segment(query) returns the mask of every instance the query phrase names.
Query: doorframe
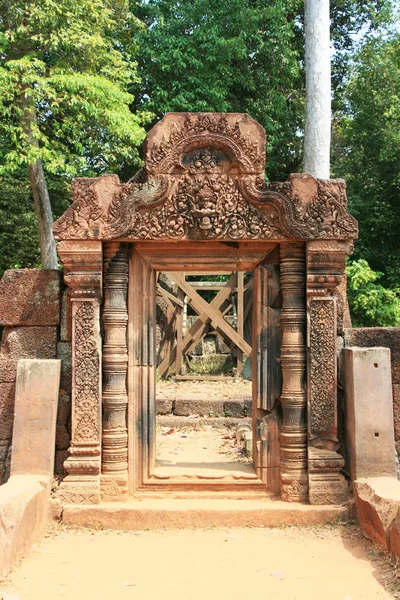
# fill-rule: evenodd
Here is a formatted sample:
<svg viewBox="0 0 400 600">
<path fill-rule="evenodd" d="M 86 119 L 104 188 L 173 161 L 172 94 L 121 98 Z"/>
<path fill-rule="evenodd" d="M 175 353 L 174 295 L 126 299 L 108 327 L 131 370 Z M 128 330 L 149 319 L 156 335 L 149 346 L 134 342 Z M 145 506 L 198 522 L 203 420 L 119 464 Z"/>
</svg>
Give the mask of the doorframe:
<svg viewBox="0 0 400 600">
<path fill-rule="evenodd" d="M 241 480 L 227 479 L 222 481 L 210 479 L 195 480 L 183 478 L 154 479 L 150 475 L 152 461 L 155 462 L 156 376 L 155 352 L 156 294 L 156 280 L 155 275 L 158 270 L 153 267 L 151 254 L 144 259 L 137 249 L 137 244 L 132 242 L 129 255 L 128 306 L 128 475 L 129 494 L 133 494 L 142 491 L 204 490 L 211 491 L 239 491 L 262 490 L 279 494 L 279 489 L 268 490 L 265 477 L 249 480 Z M 141 335 L 138 327 L 141 317 L 143 320 L 142 343 L 148 343 L 148 354 L 144 354 L 144 360 L 150 360 L 148 365 L 135 365 L 134 348 Z M 232 271 L 254 271 L 279 245 L 266 240 L 265 243 L 254 245 L 260 253 L 260 245 L 265 248 L 265 256 L 251 269 L 242 265 L 238 259 Z M 259 380 L 253 375 L 258 372 L 253 368 L 252 386 L 253 440 L 257 439 L 256 420 L 254 417 Z M 221 262 L 222 255 L 217 255 L 212 259 L 208 256 L 206 273 L 226 271 L 226 263 Z M 163 270 L 191 272 L 187 264 L 177 265 L 173 255 L 165 264 Z M 149 301 L 147 321 L 150 327 L 146 325 L 145 303 L 139 306 L 136 301 L 138 296 Z M 278 452 L 278 456 L 274 456 L 271 464 L 275 465 L 279 464 L 279 443 L 268 448 Z M 253 340 L 258 325 L 255 321 L 257 315 L 255 310 L 253 315 Z M 256 474 L 262 471 L 252 462 Z M 231 250 L 232 246 L 225 246 L 227 252 Z M 185 244 L 185 255 L 190 245 Z M 204 249 L 206 253 L 207 242 L 203 242 Z M 198 258 L 197 243 L 195 252 Z M 253 452 L 253 461 L 257 457 Z M 224 250 L 224 243 L 219 246 Z M 199 270 L 197 265 L 193 270 Z M 153 434 L 154 442 L 150 439 Z M 154 443 L 154 450 L 150 447 Z"/>
</svg>

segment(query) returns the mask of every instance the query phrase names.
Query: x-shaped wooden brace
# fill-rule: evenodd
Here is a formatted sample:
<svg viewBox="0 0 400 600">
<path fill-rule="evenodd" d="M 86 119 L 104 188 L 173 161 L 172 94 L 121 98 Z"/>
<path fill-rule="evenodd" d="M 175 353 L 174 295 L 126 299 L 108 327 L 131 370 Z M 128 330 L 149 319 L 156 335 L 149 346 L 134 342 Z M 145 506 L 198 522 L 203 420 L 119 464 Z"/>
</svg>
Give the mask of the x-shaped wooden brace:
<svg viewBox="0 0 400 600">
<path fill-rule="evenodd" d="M 234 342 L 235 345 L 247 355 L 250 356 L 252 350 L 250 345 L 233 328 L 229 323 L 225 321 L 224 316 L 219 309 L 231 294 L 235 285 L 236 277 L 235 273 L 227 283 L 220 291 L 211 303 L 207 303 L 185 279 L 179 272 L 168 272 L 170 278 L 185 292 L 189 299 L 190 303 L 198 313 L 199 317 L 186 334 L 183 341 L 184 352 L 187 353 L 198 343 L 205 334 L 205 327 L 211 320 L 212 327 L 224 337 Z M 162 376 L 168 369 L 173 367 L 176 359 L 176 349 L 174 348 L 169 356 L 164 359 L 158 368 L 159 375 Z"/>
</svg>

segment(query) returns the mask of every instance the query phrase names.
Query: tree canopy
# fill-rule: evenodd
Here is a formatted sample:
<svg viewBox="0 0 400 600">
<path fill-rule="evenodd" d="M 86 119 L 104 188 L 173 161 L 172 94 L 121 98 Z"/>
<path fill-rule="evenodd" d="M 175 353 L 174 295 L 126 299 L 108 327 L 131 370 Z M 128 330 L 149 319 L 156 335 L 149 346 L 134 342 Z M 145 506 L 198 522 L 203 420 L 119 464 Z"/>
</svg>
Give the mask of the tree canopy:
<svg viewBox="0 0 400 600">
<path fill-rule="evenodd" d="M 400 240 L 398 231 L 400 220 L 400 33 L 394 33 L 389 36 L 372 37 L 366 41 L 356 59 L 353 72 L 347 84 L 344 96 L 345 105 L 334 128 L 333 168 L 336 175 L 346 178 L 351 211 L 360 222 L 360 238 L 356 245 L 355 258 L 365 258 L 373 269 L 383 273 L 382 282 L 391 287 L 398 287 L 400 279 Z"/>
<path fill-rule="evenodd" d="M 265 127 L 267 134 L 267 178 L 284 181 L 291 172 L 301 171 L 305 102 L 303 0 L 227 0 L 223 5 L 205 0 L 35 0 L 0 0 L 0 244 L 0 275 L 6 267 L 40 265 L 38 236 L 41 232 L 41 207 L 48 205 L 47 227 L 51 234 L 51 219 L 64 211 L 70 199 L 70 183 L 72 176 L 93 176 L 108 172 L 120 173 L 125 180 L 140 166 L 140 147 L 146 131 L 168 111 L 247 112 Z M 364 280 L 363 293 L 395 306 L 400 275 L 400 244 L 396 229 L 400 214 L 400 47 L 398 27 L 390 28 L 394 12 L 392 0 L 331 0 L 333 119 L 332 176 L 347 178 L 350 210 L 360 222 L 360 237 L 349 273 L 350 294 L 358 294 L 352 283 Z M 389 322 L 380 309 L 373 309 L 375 322 Z M 362 305 L 356 319 L 362 324 Z M 365 324 L 373 321 L 365 315 Z"/>
<path fill-rule="evenodd" d="M 136 64 L 131 54 L 132 41 L 140 24 L 129 10 L 127 2 L 120 0 L 109 3 L 103 0 L 66 0 L 60 3 L 54 0 L 34 0 L 28 3 L 21 0 L 0 0 L 0 136 L 3 142 L 0 157 L 0 173 L 14 172 L 20 167 L 41 158 L 48 173 L 73 175 L 86 171 L 95 173 L 109 168 L 116 169 L 122 160 L 137 161 L 137 146 L 144 138 L 141 115 L 128 110 L 133 97 L 127 92 L 127 86 L 137 79 Z M 27 119 L 33 137 L 27 134 Z"/>
</svg>

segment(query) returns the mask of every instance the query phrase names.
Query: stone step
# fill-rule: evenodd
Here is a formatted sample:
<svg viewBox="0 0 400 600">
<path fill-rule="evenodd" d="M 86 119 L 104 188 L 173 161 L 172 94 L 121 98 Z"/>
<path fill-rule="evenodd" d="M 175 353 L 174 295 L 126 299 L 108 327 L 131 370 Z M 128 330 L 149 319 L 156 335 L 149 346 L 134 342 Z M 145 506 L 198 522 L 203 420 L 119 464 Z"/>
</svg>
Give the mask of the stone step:
<svg viewBox="0 0 400 600">
<path fill-rule="evenodd" d="M 167 415 L 171 414 L 179 416 L 185 416 L 196 415 L 203 416 L 238 417 L 251 415 L 251 398 L 224 400 L 190 398 L 184 399 L 168 399 L 158 397 L 156 400 L 156 410 L 158 415 Z"/>
<path fill-rule="evenodd" d="M 180 529 L 198 527 L 275 527 L 293 525 L 318 525 L 339 520 L 348 520 L 348 508 L 343 506 L 315 506 L 271 500 L 270 498 L 257 499 L 173 498 L 167 494 L 162 498 L 154 499 L 138 498 L 126 503 L 103 503 L 99 505 L 65 505 L 63 511 L 63 523 L 75 527 L 88 527 L 123 530 L 139 530 Z"/>
<path fill-rule="evenodd" d="M 240 424 L 246 423 L 251 426 L 251 417 L 193 417 L 170 415 L 161 415 L 157 417 L 157 425 L 178 429 L 182 427 L 196 427 L 211 426 L 217 429 L 221 427 L 226 427 L 232 429 L 236 428 Z"/>
</svg>

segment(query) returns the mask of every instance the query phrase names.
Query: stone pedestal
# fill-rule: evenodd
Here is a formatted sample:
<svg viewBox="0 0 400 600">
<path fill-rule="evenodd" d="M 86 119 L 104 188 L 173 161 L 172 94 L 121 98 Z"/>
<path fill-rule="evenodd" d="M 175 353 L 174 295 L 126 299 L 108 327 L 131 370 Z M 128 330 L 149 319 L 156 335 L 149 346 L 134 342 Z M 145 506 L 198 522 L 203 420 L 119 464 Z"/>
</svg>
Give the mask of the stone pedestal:
<svg viewBox="0 0 400 600">
<path fill-rule="evenodd" d="M 349 468 L 352 481 L 362 478 L 391 476 L 396 477 L 392 388 L 391 373 L 390 352 L 389 348 L 349 348 L 342 350 L 345 397 L 347 448 Z"/>
</svg>

